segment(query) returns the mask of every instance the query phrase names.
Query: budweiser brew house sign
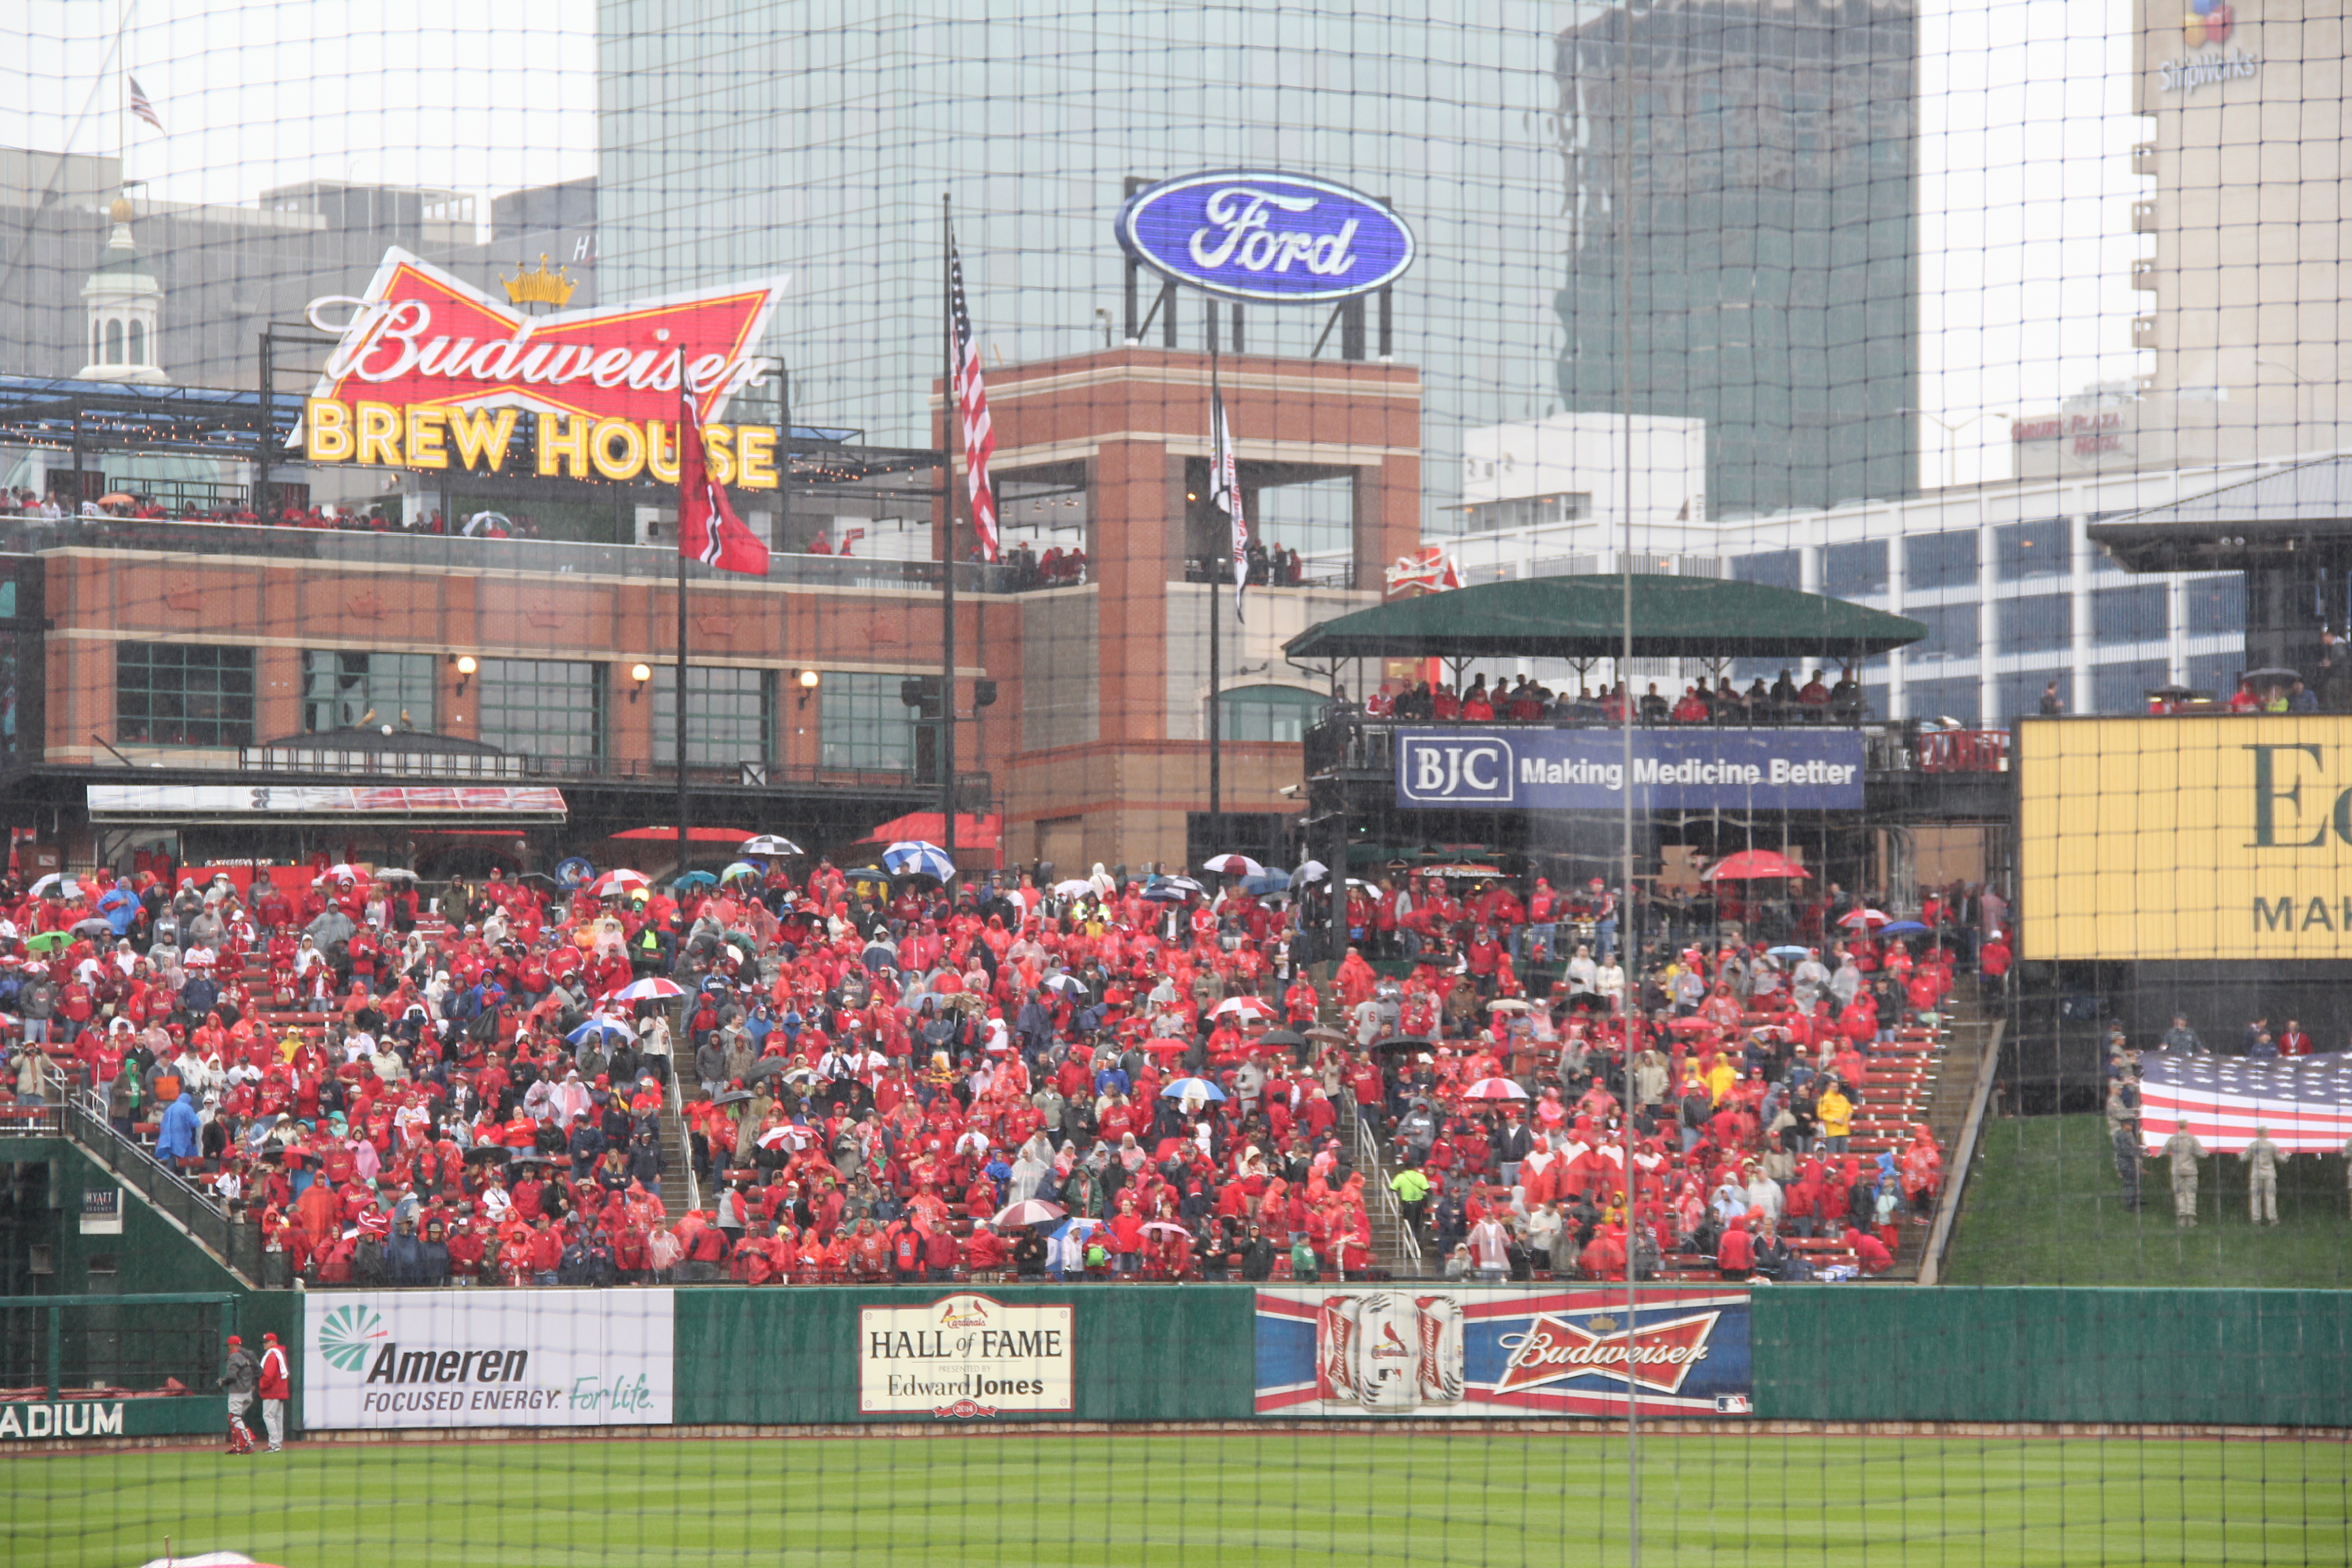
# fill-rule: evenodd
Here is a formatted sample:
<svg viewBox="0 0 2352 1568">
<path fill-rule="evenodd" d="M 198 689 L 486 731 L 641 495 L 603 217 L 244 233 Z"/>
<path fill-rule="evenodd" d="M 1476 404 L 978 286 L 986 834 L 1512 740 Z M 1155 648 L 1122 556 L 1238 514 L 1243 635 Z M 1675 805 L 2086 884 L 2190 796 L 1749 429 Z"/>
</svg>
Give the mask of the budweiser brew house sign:
<svg viewBox="0 0 2352 1568">
<path fill-rule="evenodd" d="M 570 282 L 543 269 L 508 280 L 503 303 L 414 255 L 389 249 L 364 295 L 312 300 L 308 319 L 339 340 L 307 405 L 298 437 L 305 461 L 434 470 L 515 471 L 512 442 L 523 414 L 535 415 L 530 472 L 551 478 L 676 480 L 680 363 L 695 394 L 713 473 L 722 483 L 768 489 L 777 485 L 774 429 L 716 424 L 737 390 L 762 383 L 774 363 L 752 353 L 786 283 L 781 279 L 637 302 L 531 315 L 523 305 L 568 300 Z"/>
</svg>

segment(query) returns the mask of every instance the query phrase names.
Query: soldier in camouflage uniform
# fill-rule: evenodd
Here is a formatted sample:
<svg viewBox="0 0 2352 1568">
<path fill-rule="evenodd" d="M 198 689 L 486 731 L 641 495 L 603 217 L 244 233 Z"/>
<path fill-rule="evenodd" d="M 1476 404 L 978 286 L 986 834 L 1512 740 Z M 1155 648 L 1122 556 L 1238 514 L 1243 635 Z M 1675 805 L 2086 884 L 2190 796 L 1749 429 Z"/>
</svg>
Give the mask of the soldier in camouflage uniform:
<svg viewBox="0 0 2352 1568">
<path fill-rule="evenodd" d="M 2192 1228 L 2197 1225 L 2198 1163 L 2207 1152 L 2188 1129 L 2185 1121 L 2179 1121 L 2161 1151 L 2169 1163 L 2177 1223 L 2180 1228 Z"/>
<path fill-rule="evenodd" d="M 2111 1093 L 2109 1123 L 2114 1159 L 2124 1194 L 2124 1205 L 2127 1211 L 2136 1213 L 2141 1208 L 2141 1155 L 2139 1129 L 2137 1118 L 2127 1112 L 2119 1118 L 2115 1115 L 2115 1103 Z"/>
<path fill-rule="evenodd" d="M 2284 1156 L 2276 1144 L 2268 1139 L 2266 1127 L 2257 1126 L 2255 1137 L 2239 1155 L 2249 1166 L 2249 1194 L 2250 1222 L 2255 1226 L 2278 1224 L 2276 1195 L 2278 1164 Z"/>
</svg>

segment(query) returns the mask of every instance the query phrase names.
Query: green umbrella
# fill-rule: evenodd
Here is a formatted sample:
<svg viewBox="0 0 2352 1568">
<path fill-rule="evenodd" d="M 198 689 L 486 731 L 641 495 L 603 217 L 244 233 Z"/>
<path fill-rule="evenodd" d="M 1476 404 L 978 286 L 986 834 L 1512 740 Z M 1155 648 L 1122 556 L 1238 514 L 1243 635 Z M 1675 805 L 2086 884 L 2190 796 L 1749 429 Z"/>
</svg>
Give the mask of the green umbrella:
<svg viewBox="0 0 2352 1568">
<path fill-rule="evenodd" d="M 26 940 L 26 947 L 37 952 L 54 951 L 68 945 L 73 939 L 68 931 L 54 931 L 38 933 Z"/>
</svg>

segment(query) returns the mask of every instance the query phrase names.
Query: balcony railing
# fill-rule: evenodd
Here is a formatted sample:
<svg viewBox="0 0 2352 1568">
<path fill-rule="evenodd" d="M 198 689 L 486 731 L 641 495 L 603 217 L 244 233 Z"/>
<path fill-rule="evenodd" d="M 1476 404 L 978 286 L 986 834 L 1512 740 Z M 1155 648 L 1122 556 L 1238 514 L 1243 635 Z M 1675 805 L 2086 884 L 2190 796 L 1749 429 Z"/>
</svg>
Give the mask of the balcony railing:
<svg viewBox="0 0 2352 1568">
<path fill-rule="evenodd" d="M 1941 773 L 2004 772 L 2008 767 L 2009 731 L 2002 730 L 1958 731 L 1927 726 L 1916 721 L 1864 721 L 1804 727 L 1859 731 L 1864 742 L 1866 775 L 1917 772 Z M 1328 711 L 1305 732 L 1306 772 L 1310 778 L 1333 772 L 1390 773 L 1394 768 L 1393 737 L 1397 731 L 1444 727 L 1444 721 L 1370 717 L 1355 711 Z M 1615 724 L 1567 721 L 1481 721 L 1477 728 L 1617 730 Z M 1703 726 L 1648 725 L 1648 729 L 1696 729 Z"/>
</svg>

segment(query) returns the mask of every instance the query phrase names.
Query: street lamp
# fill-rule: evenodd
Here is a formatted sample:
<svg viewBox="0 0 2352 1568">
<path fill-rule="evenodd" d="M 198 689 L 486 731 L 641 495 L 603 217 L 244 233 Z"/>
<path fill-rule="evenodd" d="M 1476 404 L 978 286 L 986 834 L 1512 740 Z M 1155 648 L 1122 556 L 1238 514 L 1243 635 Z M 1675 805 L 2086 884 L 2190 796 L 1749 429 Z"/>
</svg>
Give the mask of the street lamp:
<svg viewBox="0 0 2352 1568">
<path fill-rule="evenodd" d="M 1947 437 L 1945 447 L 1946 489 L 1952 488 L 1955 481 L 1953 463 L 1956 439 L 1959 431 L 1987 417 L 2013 422 L 2013 416 L 2005 412 L 1987 410 L 1955 422 L 1925 409 L 1906 407 L 1896 410 L 1902 414 L 1916 415 L 1935 423 L 1945 431 Z"/>
</svg>

